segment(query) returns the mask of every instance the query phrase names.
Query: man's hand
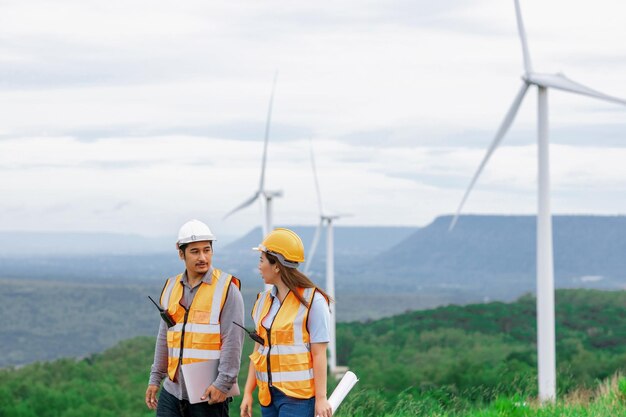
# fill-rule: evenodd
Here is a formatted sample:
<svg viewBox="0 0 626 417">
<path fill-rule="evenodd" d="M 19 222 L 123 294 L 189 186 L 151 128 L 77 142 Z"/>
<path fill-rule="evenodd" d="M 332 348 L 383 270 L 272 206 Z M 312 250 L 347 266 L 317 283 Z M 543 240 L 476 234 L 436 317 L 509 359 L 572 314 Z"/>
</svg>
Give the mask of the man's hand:
<svg viewBox="0 0 626 417">
<path fill-rule="evenodd" d="M 159 388 L 159 386 L 155 385 L 149 385 L 146 391 L 145 398 L 145 402 L 148 408 L 152 410 L 156 410 L 158 403 L 157 395 Z"/>
<path fill-rule="evenodd" d="M 218 389 L 213 385 L 207 388 L 204 394 L 201 398 L 201 400 L 207 400 L 208 398 L 208 403 L 211 404 L 220 403 L 226 401 L 227 397 L 226 394 Z"/>
</svg>

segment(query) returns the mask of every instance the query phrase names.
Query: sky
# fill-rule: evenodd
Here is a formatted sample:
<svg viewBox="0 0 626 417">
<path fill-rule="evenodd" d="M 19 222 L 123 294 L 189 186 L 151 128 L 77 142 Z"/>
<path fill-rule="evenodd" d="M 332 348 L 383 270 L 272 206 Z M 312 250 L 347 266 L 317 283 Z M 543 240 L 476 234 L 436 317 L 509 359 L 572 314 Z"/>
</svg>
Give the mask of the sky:
<svg viewBox="0 0 626 417">
<path fill-rule="evenodd" d="M 0 0 L 0 231 L 101 231 L 152 236 L 174 235 L 182 223 L 193 217 L 207 222 L 219 237 L 239 235 L 260 224 L 261 209 L 258 203 L 224 220 L 222 216 L 251 196 L 258 188 L 265 121 L 274 72 L 278 71 L 268 152 L 267 187 L 285 194 L 274 202 L 274 224 L 316 224 L 318 211 L 309 153 L 314 147 L 324 210 L 352 215 L 339 220 L 339 225 L 392 225 L 427 226 L 436 216 L 453 213 L 521 84 L 523 66 L 513 1 L 405 0 L 367 1 L 170 1 Z M 553 213 L 623 215 L 626 211 L 626 107 L 555 91 L 549 91 Z M 535 71 L 562 74 L 605 93 L 626 98 L 626 3 L 616 0 L 522 0 L 521 7 Z M 492 159 L 465 206 L 464 213 L 533 214 L 536 210 L 536 89 L 531 89 L 507 137 Z"/>
</svg>

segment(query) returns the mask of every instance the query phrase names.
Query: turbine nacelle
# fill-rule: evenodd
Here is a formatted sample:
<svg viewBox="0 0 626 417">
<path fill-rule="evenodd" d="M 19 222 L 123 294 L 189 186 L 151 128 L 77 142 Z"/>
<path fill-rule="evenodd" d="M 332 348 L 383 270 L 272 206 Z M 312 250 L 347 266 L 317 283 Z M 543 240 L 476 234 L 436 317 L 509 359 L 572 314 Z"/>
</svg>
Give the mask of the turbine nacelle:
<svg viewBox="0 0 626 417">
<path fill-rule="evenodd" d="M 331 222 L 331 221 L 339 219 L 345 217 L 350 217 L 353 215 L 349 214 L 338 214 L 322 213 L 324 214 L 320 214 L 320 220 L 325 221 Z"/>
<path fill-rule="evenodd" d="M 586 86 L 571 79 L 560 73 L 555 74 L 537 73 L 531 73 L 522 76 L 522 79 L 525 83 L 539 87 L 548 88 L 553 88 L 559 90 L 582 95 L 610 102 L 626 105 L 626 100 L 606 94 Z"/>
<path fill-rule="evenodd" d="M 283 197 L 283 191 L 281 190 L 273 191 L 266 190 L 261 192 L 261 193 L 265 198 L 266 200 L 270 200 L 274 198 L 281 197 Z"/>
</svg>

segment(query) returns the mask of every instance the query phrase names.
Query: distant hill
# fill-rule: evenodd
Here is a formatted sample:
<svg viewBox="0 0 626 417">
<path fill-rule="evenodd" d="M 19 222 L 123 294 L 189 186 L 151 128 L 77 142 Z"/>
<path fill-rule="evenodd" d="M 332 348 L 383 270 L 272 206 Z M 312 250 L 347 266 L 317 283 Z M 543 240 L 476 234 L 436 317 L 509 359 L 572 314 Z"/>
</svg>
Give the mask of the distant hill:
<svg viewBox="0 0 626 417">
<path fill-rule="evenodd" d="M 149 237 L 133 234 L 125 234 L 98 232 L 39 232 L 17 231 L 1 231 L 0 236 L 0 256 L 31 257 L 33 252 L 46 256 L 56 256 L 63 255 L 67 256 L 88 255 L 114 255 L 160 253 L 171 252 L 175 241 L 170 237 Z"/>
<path fill-rule="evenodd" d="M 126 254 L 112 255 L 104 253 L 100 254 L 54 255 L 40 255 L 27 257 L 21 256 L 0 256 L 0 278 L 19 279 L 59 280 L 70 281 L 118 283 L 133 283 L 139 281 L 160 281 L 179 272 L 182 264 L 175 250 L 168 253 L 132 254 Z"/>
<path fill-rule="evenodd" d="M 117 281 L 161 279 L 179 272 L 182 265 L 174 248 L 173 238 L 169 237 L 150 238 L 138 235 L 128 235 L 109 233 L 62 233 L 0 232 L 0 278 L 20 278 L 82 280 L 92 281 L 96 280 Z M 409 236 L 418 229 L 414 227 L 337 226 L 335 230 L 335 247 L 336 263 L 338 268 L 360 256 L 364 259 L 388 249 Z M 221 239 L 215 244 L 216 265 L 242 276 L 257 276 L 256 267 L 259 257 L 250 250 L 259 244 L 262 238 L 261 228 L 255 228 L 242 237 L 225 244 Z M 302 238 L 306 249 L 311 243 L 315 228 L 311 226 L 287 226 L 297 232 Z M 325 261 L 325 234 L 322 233 L 315 259 L 315 271 L 323 271 Z M 376 244 L 372 244 L 372 239 L 376 239 Z"/>
<path fill-rule="evenodd" d="M 335 225 L 333 229 L 335 250 L 337 256 L 372 254 L 380 253 L 394 246 L 420 229 L 415 227 L 356 226 L 349 226 Z M 256 247 L 262 241 L 262 232 L 260 227 L 252 230 L 242 237 L 226 246 L 224 250 L 229 252 L 236 251 L 248 252 L 252 247 Z M 312 226 L 303 226 L 292 225 L 288 226 L 276 226 L 289 228 L 297 233 L 303 241 L 306 254 L 310 250 L 316 227 Z M 315 257 L 324 256 L 326 252 L 326 235 L 324 229 L 321 234 Z"/>
<path fill-rule="evenodd" d="M 419 229 L 415 227 L 352 226 L 334 226 L 334 243 L 335 267 L 339 275 L 351 275 L 354 268 L 397 244 L 410 236 Z M 220 262 L 236 274 L 257 276 L 258 254 L 254 254 L 251 249 L 259 244 L 263 238 L 261 228 L 255 228 L 241 238 L 224 247 L 222 251 L 217 247 L 216 252 L 220 257 Z M 310 273 L 311 277 L 319 284 L 324 285 L 325 280 L 326 248 L 326 234 L 324 229 L 321 234 Z M 305 247 L 305 257 L 310 256 L 310 249 L 315 231 L 315 226 L 278 226 L 290 228 L 295 231 L 301 238 Z"/>
<path fill-rule="evenodd" d="M 467 215 L 460 218 L 454 230 L 448 232 L 451 216 L 439 217 L 429 225 L 417 231 L 394 247 L 378 255 L 364 270 L 366 280 L 371 281 L 381 274 L 386 274 L 385 282 L 393 285 L 403 283 L 415 290 L 433 286 L 482 293 L 485 297 L 510 298 L 535 288 L 535 255 L 536 221 L 534 216 L 499 216 Z M 555 279 L 558 287 L 626 288 L 626 216 L 553 216 Z"/>
<path fill-rule="evenodd" d="M 493 300 L 509 301 L 535 290 L 535 216 L 505 216 L 465 215 L 460 218 L 455 230 L 448 232 L 451 216 L 440 216 L 424 228 L 400 227 L 358 227 L 336 226 L 335 231 L 335 275 L 338 317 L 344 320 L 375 318 L 417 308 L 428 308 L 452 303 L 460 304 Z M 626 289 L 626 216 L 558 216 L 553 216 L 556 286 L 562 288 Z M 131 284 L 142 281 L 162 283 L 162 279 L 182 271 L 182 264 L 174 250 L 161 253 L 89 254 L 81 254 L 82 245 L 76 244 L 76 251 L 66 255 L 46 256 L 40 253 L 30 257 L 7 256 L 5 252 L 0 252 L 0 278 L 17 279 L 50 279 Z M 260 227 L 229 244 L 218 241 L 215 247 L 215 265 L 241 278 L 246 295 L 252 297 L 262 286 L 257 268 L 259 256 L 250 250 L 262 240 Z M 325 240 L 323 235 L 309 276 L 319 285 L 325 288 Z M 301 234 L 307 251 L 313 237 L 314 226 L 289 226 Z"/>
</svg>

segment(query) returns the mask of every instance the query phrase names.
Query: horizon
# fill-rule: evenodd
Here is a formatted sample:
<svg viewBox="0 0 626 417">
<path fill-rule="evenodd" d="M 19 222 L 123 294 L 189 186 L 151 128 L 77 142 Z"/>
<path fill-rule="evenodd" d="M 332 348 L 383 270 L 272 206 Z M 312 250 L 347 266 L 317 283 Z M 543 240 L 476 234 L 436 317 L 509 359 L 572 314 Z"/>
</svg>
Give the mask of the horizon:
<svg viewBox="0 0 626 417">
<path fill-rule="evenodd" d="M 20 229 L 10 229 L 0 229 L 0 234 L 18 233 L 37 234 L 35 233 L 52 234 L 99 234 L 115 236 L 134 236 L 152 239 L 175 239 L 176 230 L 171 231 L 171 233 L 151 234 L 147 234 L 136 232 L 120 232 L 107 230 L 63 229 L 36 230 Z M 436 216 L 423 225 L 407 224 L 339 224 L 334 225 L 334 229 L 361 228 L 405 228 L 422 229 L 431 225 L 439 219 L 446 218 L 453 218 L 455 213 L 449 213 Z M 535 213 L 460 213 L 459 219 L 470 217 L 536 217 Z M 552 217 L 625 217 L 626 213 L 552 213 Z M 252 225 L 249 229 L 237 234 L 219 233 L 217 241 L 220 242 L 225 239 L 219 236 L 225 236 L 229 244 L 238 239 L 262 227 L 261 225 Z M 294 223 L 284 224 L 275 224 L 274 227 L 284 227 L 313 228 L 317 227 L 317 223 L 300 224 Z"/>
</svg>

